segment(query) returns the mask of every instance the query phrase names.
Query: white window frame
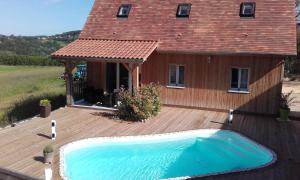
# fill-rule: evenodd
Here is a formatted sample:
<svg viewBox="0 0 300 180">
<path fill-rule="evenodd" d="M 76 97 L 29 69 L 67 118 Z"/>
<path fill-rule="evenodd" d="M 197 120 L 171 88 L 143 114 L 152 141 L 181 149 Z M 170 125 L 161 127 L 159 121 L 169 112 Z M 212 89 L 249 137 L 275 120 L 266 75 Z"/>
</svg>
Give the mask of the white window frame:
<svg viewBox="0 0 300 180">
<path fill-rule="evenodd" d="M 185 65 L 179 64 L 169 64 L 168 69 L 168 85 L 167 87 L 173 88 L 171 87 L 178 88 L 184 88 L 185 86 L 185 74 L 186 68 L 185 70 Z M 171 81 L 171 66 L 175 66 L 176 68 L 176 84 L 172 84 Z M 180 70 L 179 72 L 180 67 L 183 67 L 184 69 L 184 75 L 183 73 L 184 79 L 184 84 L 179 84 L 179 76 Z"/>
<path fill-rule="evenodd" d="M 231 67 L 230 72 L 230 87 L 229 92 L 245 93 L 250 93 L 249 90 L 250 74 L 250 68 L 240 67 Z M 241 84 L 241 75 L 242 69 L 247 69 L 248 73 L 247 85 L 247 89 L 242 89 L 240 88 Z M 232 83 L 232 70 L 234 69 L 238 69 L 238 88 L 233 88 L 231 87 Z"/>
</svg>

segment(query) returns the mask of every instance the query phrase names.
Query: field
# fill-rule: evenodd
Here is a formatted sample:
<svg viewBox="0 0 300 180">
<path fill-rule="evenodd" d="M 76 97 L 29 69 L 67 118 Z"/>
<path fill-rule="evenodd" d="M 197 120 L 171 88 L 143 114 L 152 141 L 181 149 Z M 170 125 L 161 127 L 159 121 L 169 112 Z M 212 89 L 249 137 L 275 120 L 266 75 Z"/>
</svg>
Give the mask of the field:
<svg viewBox="0 0 300 180">
<path fill-rule="evenodd" d="M 64 69 L 63 67 L 30 66 L 7 66 L 1 65 L 0 68 L 0 126 L 4 126 L 11 122 L 17 121 L 22 119 L 27 118 L 38 113 L 38 104 L 39 100 L 43 98 L 47 98 L 53 101 L 52 104 L 54 108 L 58 108 L 58 107 L 63 105 L 65 90 L 64 81 L 58 77 L 63 73 Z"/>
</svg>

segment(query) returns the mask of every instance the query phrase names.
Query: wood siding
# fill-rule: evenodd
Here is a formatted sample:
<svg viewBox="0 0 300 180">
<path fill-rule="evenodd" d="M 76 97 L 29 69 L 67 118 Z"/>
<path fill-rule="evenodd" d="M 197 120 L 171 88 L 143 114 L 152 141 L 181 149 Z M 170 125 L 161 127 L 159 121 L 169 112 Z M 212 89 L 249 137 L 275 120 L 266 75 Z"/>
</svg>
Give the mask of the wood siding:
<svg viewBox="0 0 300 180">
<path fill-rule="evenodd" d="M 161 97 L 164 104 L 171 105 L 175 105 L 191 107 L 227 110 L 232 108 L 236 110 L 253 113 L 270 114 L 276 114 L 278 110 L 278 102 L 282 86 L 281 82 L 282 66 L 282 62 L 281 58 L 269 57 L 259 56 L 261 57 L 233 56 L 211 56 L 210 61 L 208 56 L 192 55 L 187 55 L 161 54 L 155 53 L 142 65 L 142 83 L 145 84 L 152 82 L 158 83 L 162 85 L 161 92 Z M 249 94 L 229 93 L 231 77 L 231 67 L 242 67 L 250 69 Z M 168 68 L 169 64 L 180 64 L 185 66 L 185 89 L 180 89 L 168 88 Z"/>
<path fill-rule="evenodd" d="M 96 89 L 105 89 L 106 84 L 105 77 L 105 64 L 100 62 L 87 62 L 87 78 L 88 86 L 94 87 Z"/>
</svg>

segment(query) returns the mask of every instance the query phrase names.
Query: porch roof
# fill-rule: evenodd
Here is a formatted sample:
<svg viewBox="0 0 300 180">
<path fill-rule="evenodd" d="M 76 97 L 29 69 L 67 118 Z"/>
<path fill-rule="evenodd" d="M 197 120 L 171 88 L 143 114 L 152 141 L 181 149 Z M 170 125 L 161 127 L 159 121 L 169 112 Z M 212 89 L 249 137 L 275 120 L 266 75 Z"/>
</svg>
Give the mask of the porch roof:
<svg viewBox="0 0 300 180">
<path fill-rule="evenodd" d="M 108 60 L 130 62 L 135 62 L 139 63 L 143 62 L 154 52 L 158 45 L 157 41 L 128 40 L 104 40 L 82 39 L 78 39 L 66 46 L 53 53 L 51 56 L 54 58 L 62 59 L 69 58 L 96 59 L 94 60 Z"/>
</svg>

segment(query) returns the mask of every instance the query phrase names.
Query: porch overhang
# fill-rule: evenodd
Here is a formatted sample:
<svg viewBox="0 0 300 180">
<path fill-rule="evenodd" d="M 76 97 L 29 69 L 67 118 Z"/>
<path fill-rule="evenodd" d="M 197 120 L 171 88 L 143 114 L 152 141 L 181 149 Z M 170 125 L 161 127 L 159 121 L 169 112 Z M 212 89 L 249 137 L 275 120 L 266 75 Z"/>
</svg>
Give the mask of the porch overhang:
<svg viewBox="0 0 300 180">
<path fill-rule="evenodd" d="M 77 60 L 75 59 L 81 60 L 85 60 L 107 62 L 134 63 L 142 63 L 147 60 L 147 59 L 155 50 L 158 46 L 158 41 L 151 41 L 129 40 L 100 40 L 82 39 L 78 39 L 66 46 L 51 54 L 52 58 L 68 60 L 68 59 Z"/>
</svg>

